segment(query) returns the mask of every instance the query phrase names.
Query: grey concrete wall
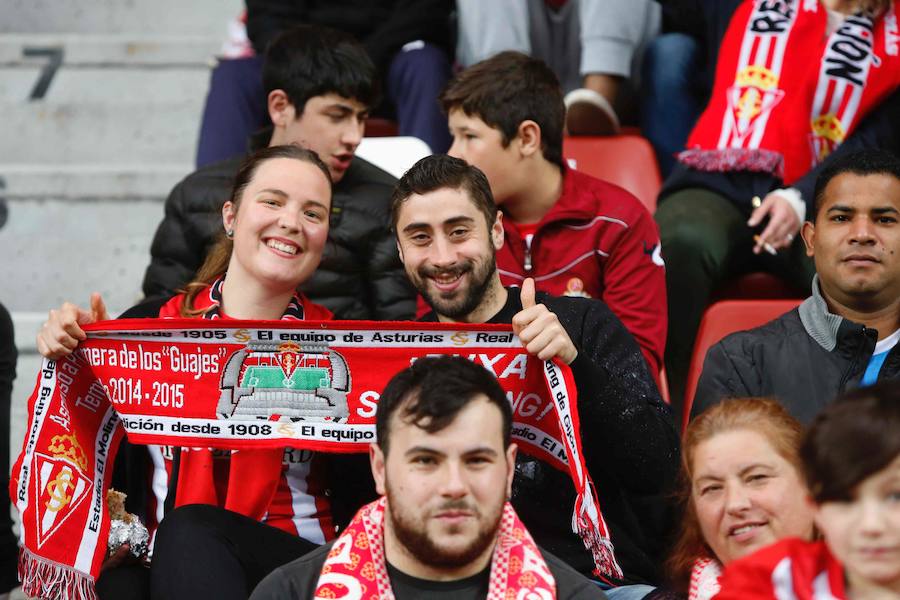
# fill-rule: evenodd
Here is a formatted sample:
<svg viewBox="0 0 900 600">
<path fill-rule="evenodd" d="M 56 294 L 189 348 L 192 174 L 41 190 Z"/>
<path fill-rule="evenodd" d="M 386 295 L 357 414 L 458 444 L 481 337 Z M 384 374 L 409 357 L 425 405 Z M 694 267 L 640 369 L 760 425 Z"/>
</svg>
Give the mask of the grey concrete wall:
<svg viewBox="0 0 900 600">
<path fill-rule="evenodd" d="M 68 300 L 84 303 L 93 290 L 102 292 L 113 314 L 130 306 L 140 295 L 140 282 L 149 258 L 149 243 L 162 214 L 163 201 L 170 188 L 193 168 L 196 140 L 210 69 L 226 35 L 227 23 L 242 11 L 242 0 L 0 0 L 0 157 L 0 196 L 5 197 L 10 218 L 0 232 L 0 300 L 13 314 L 20 357 L 13 395 L 11 445 L 16 457 L 24 434 L 25 404 L 40 363 L 33 339 L 48 309 Z M 48 61 L 46 57 L 25 55 L 28 48 L 60 48 L 62 60 L 42 98 L 30 97 Z"/>
</svg>

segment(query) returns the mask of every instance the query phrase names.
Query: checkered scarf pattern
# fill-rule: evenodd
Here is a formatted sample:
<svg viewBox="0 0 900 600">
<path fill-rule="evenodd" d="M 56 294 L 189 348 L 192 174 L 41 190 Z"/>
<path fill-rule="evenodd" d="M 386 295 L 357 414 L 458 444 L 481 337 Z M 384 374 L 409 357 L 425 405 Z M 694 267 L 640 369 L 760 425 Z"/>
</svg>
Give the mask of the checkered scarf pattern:
<svg viewBox="0 0 900 600">
<path fill-rule="evenodd" d="M 365 506 L 357 513 L 345 531 L 335 542 L 322 568 L 314 598 L 342 598 L 346 600 L 373 598 L 380 600 L 393 600 L 394 596 L 391 588 L 384 551 L 384 521 L 388 499 L 383 498 Z M 548 600 L 556 598 L 556 584 L 535 542 L 508 501 L 504 505 L 491 562 L 487 600 L 507 600 L 511 598 L 533 598 Z"/>
</svg>

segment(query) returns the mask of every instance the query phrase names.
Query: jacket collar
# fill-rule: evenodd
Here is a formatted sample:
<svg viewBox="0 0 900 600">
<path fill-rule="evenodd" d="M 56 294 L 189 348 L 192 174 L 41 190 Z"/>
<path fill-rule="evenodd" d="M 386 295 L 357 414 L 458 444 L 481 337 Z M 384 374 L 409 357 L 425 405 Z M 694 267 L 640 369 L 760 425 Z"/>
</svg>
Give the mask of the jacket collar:
<svg viewBox="0 0 900 600">
<path fill-rule="evenodd" d="M 871 346 L 870 353 L 874 346 L 877 336 L 875 330 L 868 330 L 862 325 L 830 312 L 819 287 L 819 278 L 817 274 L 813 277 L 812 288 L 812 295 L 799 306 L 799 316 L 806 332 L 821 346 L 830 353 L 836 349 L 848 352 L 857 352 L 861 346 Z"/>
<path fill-rule="evenodd" d="M 562 174 L 562 190 L 559 197 L 539 222 L 539 229 L 550 223 L 567 220 L 588 220 L 596 216 L 596 210 L 595 201 L 584 180 L 586 175 L 568 167 L 564 167 Z M 504 218 L 504 226 L 513 226 L 510 219 Z"/>
<path fill-rule="evenodd" d="M 838 331 L 844 318 L 829 312 L 827 305 L 820 291 L 818 274 L 815 274 L 812 283 L 812 295 L 803 302 L 799 308 L 800 319 L 807 333 L 821 346 L 828 352 L 833 351 L 837 344 Z"/>
</svg>

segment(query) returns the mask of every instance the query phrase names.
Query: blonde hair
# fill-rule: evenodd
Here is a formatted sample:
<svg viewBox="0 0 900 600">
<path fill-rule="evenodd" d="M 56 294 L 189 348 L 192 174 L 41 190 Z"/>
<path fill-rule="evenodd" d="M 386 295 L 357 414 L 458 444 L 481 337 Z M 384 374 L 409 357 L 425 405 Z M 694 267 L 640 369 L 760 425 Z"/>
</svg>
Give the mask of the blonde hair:
<svg viewBox="0 0 900 600">
<path fill-rule="evenodd" d="M 802 464 L 799 457 L 799 449 L 803 435 L 802 425 L 788 413 L 778 401 L 770 398 L 739 398 L 726 400 L 709 408 L 689 423 L 683 439 L 678 499 L 682 509 L 681 528 L 666 564 L 668 573 L 673 585 L 684 592 L 688 588 L 692 566 L 697 559 L 706 557 L 715 558 L 714 553 L 703 538 L 692 497 L 693 463 L 697 448 L 703 443 L 722 433 L 738 430 L 753 431 L 763 436 L 777 453 L 791 464 L 797 471 L 798 475 L 802 473 Z"/>
<path fill-rule="evenodd" d="M 238 211 L 243 192 L 255 176 L 261 164 L 271 159 L 286 158 L 298 160 L 312 164 L 321 170 L 329 183 L 330 188 L 333 184 L 328 169 L 315 152 L 295 145 L 281 145 L 264 148 L 249 156 L 240 166 L 235 176 L 230 198 L 236 215 Z M 195 309 L 194 303 L 198 294 L 226 272 L 230 261 L 233 249 L 233 241 L 223 231 L 217 236 L 216 241 L 207 254 L 204 261 L 192 280 L 181 292 L 185 297 L 180 310 L 181 316 L 191 318 L 203 315 L 211 308 Z"/>
</svg>

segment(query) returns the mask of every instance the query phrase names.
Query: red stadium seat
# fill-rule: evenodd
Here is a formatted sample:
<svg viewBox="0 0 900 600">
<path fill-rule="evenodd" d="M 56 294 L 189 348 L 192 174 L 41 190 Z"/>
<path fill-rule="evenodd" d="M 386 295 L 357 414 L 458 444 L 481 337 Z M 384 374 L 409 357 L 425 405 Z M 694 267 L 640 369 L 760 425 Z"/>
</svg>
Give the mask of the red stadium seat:
<svg viewBox="0 0 900 600">
<path fill-rule="evenodd" d="M 369 117 L 366 121 L 365 132 L 366 137 L 393 137 L 398 135 L 398 126 L 396 122 L 386 119 Z"/>
<path fill-rule="evenodd" d="M 714 294 L 714 300 L 744 299 L 748 300 L 777 299 L 801 299 L 809 296 L 809 290 L 792 286 L 783 280 L 769 273 L 763 272 L 753 272 L 741 276 L 729 282 Z"/>
<path fill-rule="evenodd" d="M 620 135 L 609 137 L 565 137 L 563 143 L 564 158 L 575 161 L 574 168 L 597 178 L 616 184 L 634 194 L 651 213 L 655 212 L 657 199 L 662 183 L 658 166 L 651 146 L 645 138 L 637 135 Z"/>
<path fill-rule="evenodd" d="M 800 304 L 800 299 L 781 299 L 779 300 L 726 300 L 712 304 L 705 312 L 699 328 L 687 376 L 683 414 L 683 428 L 687 425 L 697 385 L 708 349 L 723 338 L 731 333 L 755 328 L 766 323 L 791 310 Z"/>
</svg>

